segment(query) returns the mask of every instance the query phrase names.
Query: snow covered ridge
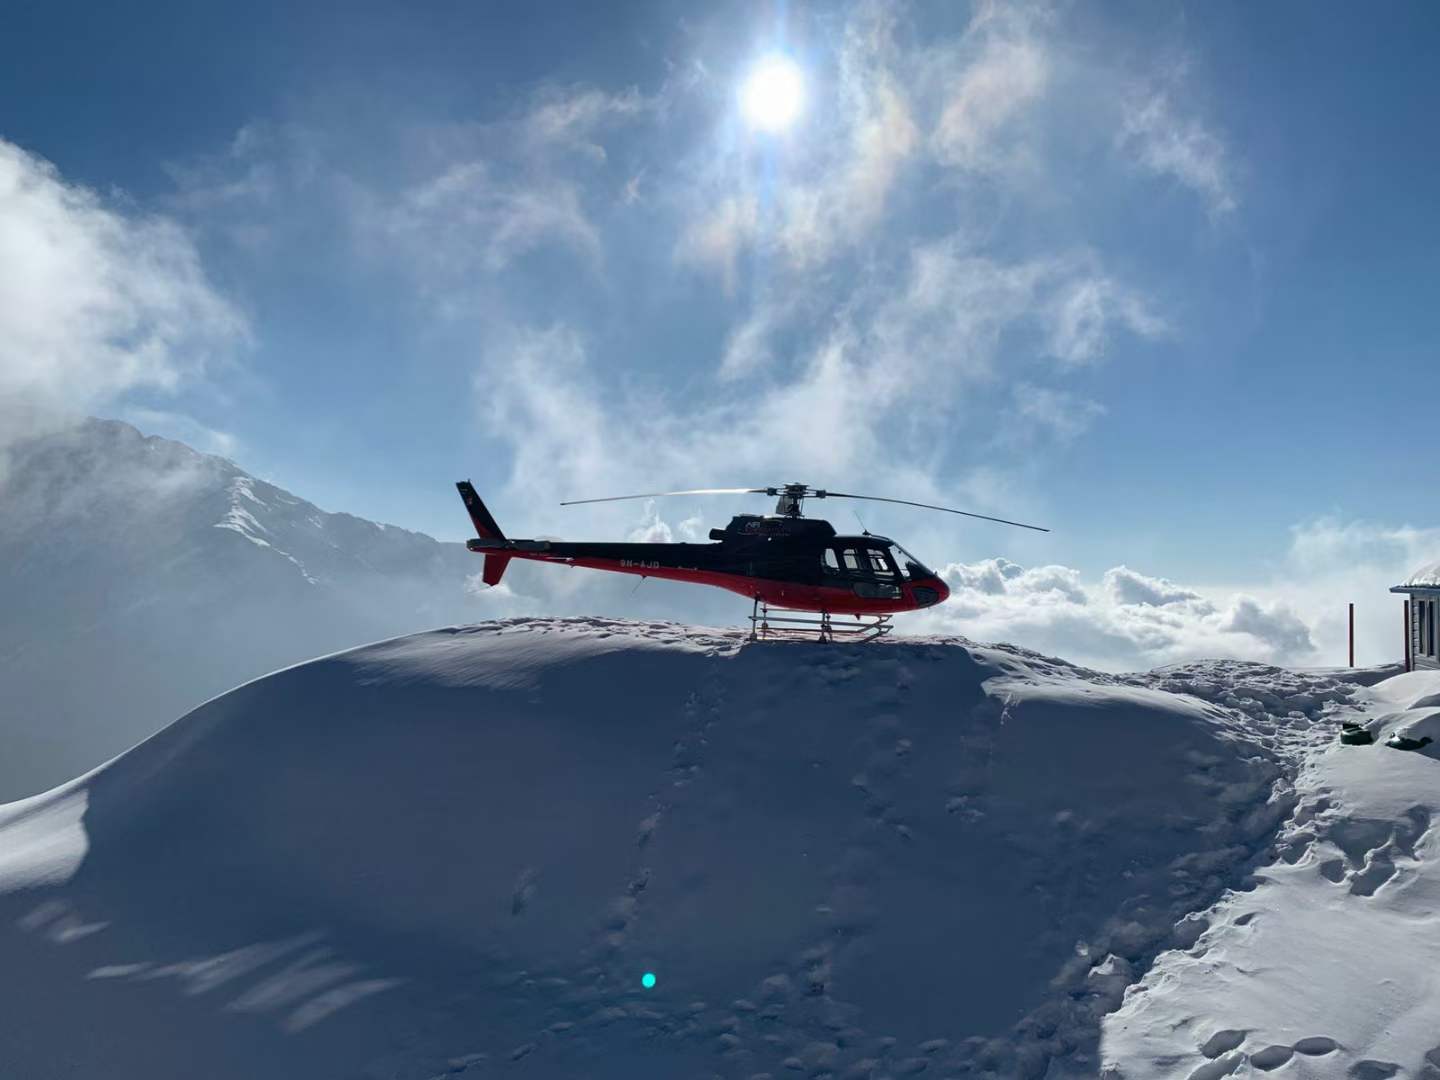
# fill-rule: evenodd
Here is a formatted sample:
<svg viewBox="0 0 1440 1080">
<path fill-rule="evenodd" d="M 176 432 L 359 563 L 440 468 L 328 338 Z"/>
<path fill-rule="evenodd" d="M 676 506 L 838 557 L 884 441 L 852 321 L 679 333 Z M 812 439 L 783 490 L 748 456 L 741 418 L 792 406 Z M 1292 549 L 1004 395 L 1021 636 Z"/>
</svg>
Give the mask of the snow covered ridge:
<svg viewBox="0 0 1440 1080">
<path fill-rule="evenodd" d="M 263 509 L 267 507 L 254 493 L 254 479 L 247 476 L 236 476 L 228 486 L 231 502 L 224 515 L 212 527 L 226 529 L 237 533 L 257 546 L 274 550 L 295 566 L 308 584 L 316 585 L 320 584 L 309 572 L 301 561 L 288 553 L 277 548 L 262 534 L 269 532 L 242 503 L 247 499 Z M 307 514 L 304 523 L 318 529 L 323 529 L 324 522 L 317 514 Z"/>
<path fill-rule="evenodd" d="M 1343 676 L 1217 663 L 1122 679 L 1019 650 L 935 639 L 852 648 L 791 643 L 751 646 L 730 632 L 601 620 L 512 620 L 397 639 L 284 670 L 213 700 L 110 764 L 48 795 L 0 808 L 0 1053 L 16 1074 L 186 1078 L 203 1059 L 207 1076 L 434 1077 L 1086 1076 L 1113 1060 L 1104 1019 L 1163 949 L 1192 950 L 1215 933 L 1210 907 L 1273 858 L 1276 833 L 1295 808 L 1305 740 L 1325 744 L 1363 689 Z M 1190 1075 L 1149 1065 L 1127 1075 Z M 1267 700 L 1262 720 L 1239 706 Z M 1202 696 L 1162 688 L 1177 679 Z"/>
</svg>

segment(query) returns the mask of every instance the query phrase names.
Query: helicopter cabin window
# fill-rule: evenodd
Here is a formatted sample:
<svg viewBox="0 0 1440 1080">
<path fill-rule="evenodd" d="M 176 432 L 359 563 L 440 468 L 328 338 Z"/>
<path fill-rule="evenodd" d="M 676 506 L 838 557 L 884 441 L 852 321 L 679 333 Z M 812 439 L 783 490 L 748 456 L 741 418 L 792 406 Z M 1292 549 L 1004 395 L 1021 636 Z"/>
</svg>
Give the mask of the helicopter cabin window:
<svg viewBox="0 0 1440 1080">
<path fill-rule="evenodd" d="M 886 551 L 882 548 L 871 548 L 866 551 L 870 570 L 876 577 L 891 578 L 896 575 L 895 569 L 890 562 Z"/>
<path fill-rule="evenodd" d="M 832 574 L 842 574 L 847 577 L 856 577 L 867 576 L 872 572 L 870 568 L 869 552 L 854 548 L 823 548 L 822 565 L 824 572 Z"/>
<path fill-rule="evenodd" d="M 826 548 L 822 556 L 824 570 L 833 573 L 842 573 L 849 577 L 867 578 L 879 578 L 891 581 L 901 575 L 886 549 L 882 547 Z"/>
</svg>

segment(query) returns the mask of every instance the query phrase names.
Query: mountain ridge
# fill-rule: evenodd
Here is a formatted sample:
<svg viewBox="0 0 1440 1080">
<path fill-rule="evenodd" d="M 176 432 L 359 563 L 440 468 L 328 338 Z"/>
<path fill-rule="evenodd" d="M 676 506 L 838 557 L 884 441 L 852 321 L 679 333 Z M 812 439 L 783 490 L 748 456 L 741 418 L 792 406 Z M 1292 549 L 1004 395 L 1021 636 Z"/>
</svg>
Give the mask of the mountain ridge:
<svg viewBox="0 0 1440 1080">
<path fill-rule="evenodd" d="M 6 597 L 8 617 L 0 627 L 0 678 L 9 690 L 0 712 L 0 735 L 11 750 L 0 762 L 0 800 L 34 793 L 98 763 L 154 730 L 157 722 L 276 667 L 379 639 L 475 617 L 481 613 L 473 586 L 474 562 L 461 545 L 343 513 L 332 513 L 256 477 L 226 458 L 140 431 L 121 421 L 92 419 L 74 428 L 14 445 L 0 493 L 0 593 Z"/>
</svg>

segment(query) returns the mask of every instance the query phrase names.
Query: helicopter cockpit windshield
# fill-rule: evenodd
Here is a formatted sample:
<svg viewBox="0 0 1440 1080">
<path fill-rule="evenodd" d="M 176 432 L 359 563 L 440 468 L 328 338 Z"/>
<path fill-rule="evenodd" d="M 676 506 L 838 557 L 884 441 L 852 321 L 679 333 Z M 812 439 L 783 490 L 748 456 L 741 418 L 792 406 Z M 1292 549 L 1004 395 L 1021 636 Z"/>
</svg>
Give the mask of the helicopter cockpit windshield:
<svg viewBox="0 0 1440 1080">
<path fill-rule="evenodd" d="M 892 558 L 901 569 L 902 577 L 909 579 L 934 577 L 933 573 L 916 558 L 899 544 L 892 542 L 890 545 Z"/>
<path fill-rule="evenodd" d="M 850 578 L 893 582 L 933 576 L 932 572 L 900 545 L 892 541 L 869 538 L 862 544 L 843 542 L 823 551 L 822 561 L 826 572 Z"/>
</svg>

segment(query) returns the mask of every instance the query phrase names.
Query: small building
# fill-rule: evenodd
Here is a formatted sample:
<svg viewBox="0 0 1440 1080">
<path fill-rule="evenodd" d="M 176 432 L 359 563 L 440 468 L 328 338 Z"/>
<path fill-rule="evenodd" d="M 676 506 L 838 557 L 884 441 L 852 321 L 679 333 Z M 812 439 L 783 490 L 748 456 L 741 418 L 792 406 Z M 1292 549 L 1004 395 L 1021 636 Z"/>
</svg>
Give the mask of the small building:
<svg viewBox="0 0 1440 1080">
<path fill-rule="evenodd" d="M 1440 612 L 1436 611 L 1440 603 L 1440 562 L 1421 568 L 1403 584 L 1392 587 L 1391 592 L 1405 594 L 1409 596 L 1409 619 L 1407 629 L 1407 658 L 1412 669 L 1440 669 L 1440 644 L 1437 640 L 1437 624 L 1440 620 Z"/>
</svg>

